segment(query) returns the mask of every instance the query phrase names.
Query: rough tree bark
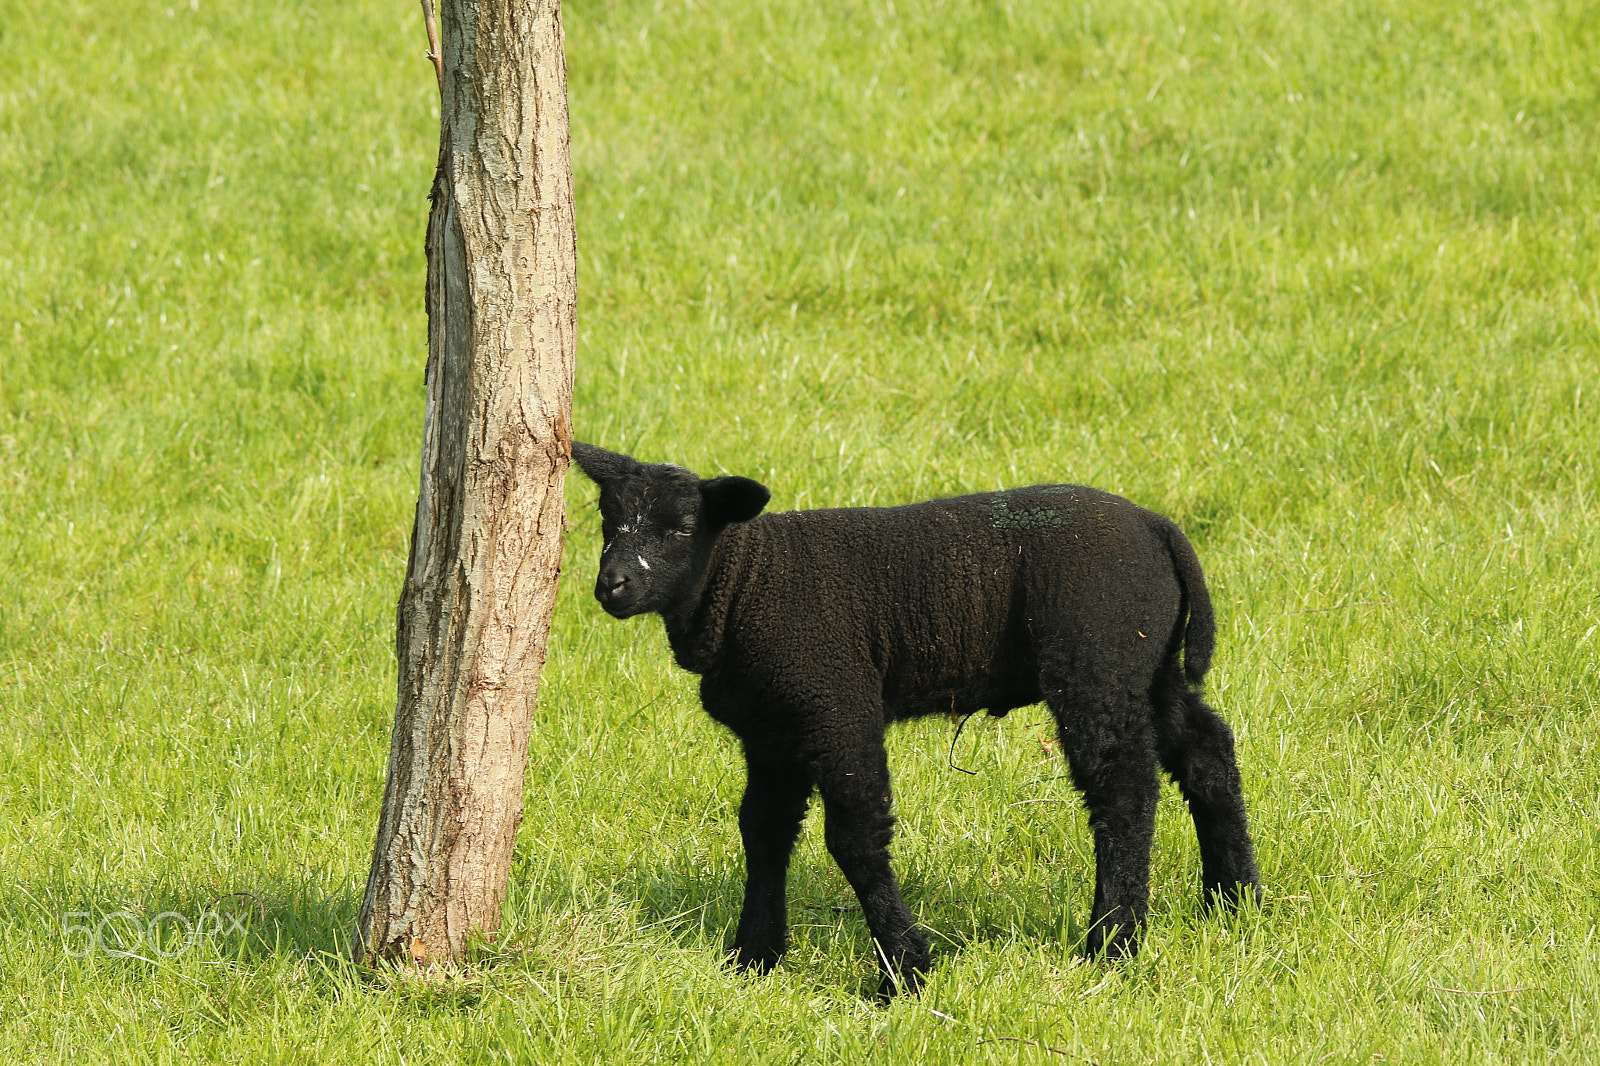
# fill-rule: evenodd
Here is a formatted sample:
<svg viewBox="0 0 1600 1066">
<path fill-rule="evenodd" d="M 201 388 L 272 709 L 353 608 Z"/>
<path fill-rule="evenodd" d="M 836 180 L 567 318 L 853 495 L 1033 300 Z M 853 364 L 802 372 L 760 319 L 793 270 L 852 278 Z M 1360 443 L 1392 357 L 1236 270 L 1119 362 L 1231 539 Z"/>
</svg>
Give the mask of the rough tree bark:
<svg viewBox="0 0 1600 1066">
<path fill-rule="evenodd" d="M 498 927 L 521 810 L 528 736 L 559 574 L 575 344 L 575 241 L 560 0 L 442 0 L 441 143 L 427 234 L 429 343 L 421 482 L 407 574 L 397 613 L 398 698 L 383 809 L 352 950 L 358 962 L 399 957 L 427 965 L 459 962 L 470 934 L 492 935 Z"/>
</svg>

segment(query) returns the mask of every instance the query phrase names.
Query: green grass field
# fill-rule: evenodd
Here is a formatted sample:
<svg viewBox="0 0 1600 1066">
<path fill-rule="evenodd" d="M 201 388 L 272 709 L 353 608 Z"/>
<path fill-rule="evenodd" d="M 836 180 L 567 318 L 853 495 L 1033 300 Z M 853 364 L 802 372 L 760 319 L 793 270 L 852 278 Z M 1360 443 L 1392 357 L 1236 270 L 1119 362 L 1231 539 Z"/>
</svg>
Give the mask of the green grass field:
<svg viewBox="0 0 1600 1066">
<path fill-rule="evenodd" d="M 0 21 L 0 869 L 0 1056 L 9 1061 L 417 1062 L 1364 1063 L 1584 1062 L 1600 1044 L 1600 485 L 1600 7 L 1592 2 L 837 0 L 571 0 L 566 11 L 580 248 L 579 436 L 647 458 L 762 478 L 779 508 L 898 502 L 1047 480 L 1093 483 L 1173 516 L 1206 561 L 1222 627 L 1210 695 L 1234 725 L 1269 901 L 1237 918 L 1199 913 L 1197 850 L 1178 796 L 1163 792 L 1147 949 L 1127 966 L 1086 963 L 1078 947 L 1093 885 L 1088 829 L 1037 707 L 968 726 L 950 769 L 948 721 L 900 727 L 890 742 L 902 818 L 895 854 L 910 903 L 935 936 L 937 972 L 922 998 L 876 1006 L 870 942 L 812 821 L 791 880 L 795 949 L 771 979 L 740 978 L 720 966 L 743 884 L 735 817 L 743 766 L 672 663 L 656 620 L 610 621 L 588 596 L 599 541 L 589 485 L 572 479 L 570 553 L 528 765 L 526 810 L 503 935 L 463 976 L 432 984 L 371 977 L 343 961 L 375 831 L 394 705 L 393 620 L 417 486 L 425 347 L 422 238 L 436 139 L 435 92 L 415 3 L 62 2 Z"/>
</svg>

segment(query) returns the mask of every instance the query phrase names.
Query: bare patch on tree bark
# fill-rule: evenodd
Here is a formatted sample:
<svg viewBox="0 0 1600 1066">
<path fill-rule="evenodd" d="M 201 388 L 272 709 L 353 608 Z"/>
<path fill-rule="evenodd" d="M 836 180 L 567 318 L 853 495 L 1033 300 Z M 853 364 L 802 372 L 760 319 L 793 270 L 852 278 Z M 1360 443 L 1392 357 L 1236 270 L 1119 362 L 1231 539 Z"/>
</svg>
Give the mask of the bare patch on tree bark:
<svg viewBox="0 0 1600 1066">
<path fill-rule="evenodd" d="M 575 246 L 565 73 L 559 0 L 443 0 L 441 146 L 427 236 L 429 340 L 422 474 L 407 576 L 398 609 L 398 699 L 383 810 L 353 947 L 357 961 L 405 957 L 422 964 L 460 961 L 469 934 L 497 931 L 520 814 L 528 737 L 559 575 L 575 343 Z"/>
</svg>

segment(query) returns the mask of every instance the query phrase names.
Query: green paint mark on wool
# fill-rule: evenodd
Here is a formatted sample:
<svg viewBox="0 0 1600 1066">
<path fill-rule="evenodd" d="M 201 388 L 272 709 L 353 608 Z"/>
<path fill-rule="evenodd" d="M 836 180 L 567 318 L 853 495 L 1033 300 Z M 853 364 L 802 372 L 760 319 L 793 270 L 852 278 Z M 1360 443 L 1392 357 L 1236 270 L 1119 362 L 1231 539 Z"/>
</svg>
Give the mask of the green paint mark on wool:
<svg viewBox="0 0 1600 1066">
<path fill-rule="evenodd" d="M 1059 527 L 1064 524 L 1064 518 L 1056 509 L 1045 507 L 1012 508 L 1010 499 L 1014 490 L 995 493 L 991 500 L 992 520 L 996 530 L 1039 530 Z M 1065 491 L 1057 487 L 1056 492 Z"/>
</svg>

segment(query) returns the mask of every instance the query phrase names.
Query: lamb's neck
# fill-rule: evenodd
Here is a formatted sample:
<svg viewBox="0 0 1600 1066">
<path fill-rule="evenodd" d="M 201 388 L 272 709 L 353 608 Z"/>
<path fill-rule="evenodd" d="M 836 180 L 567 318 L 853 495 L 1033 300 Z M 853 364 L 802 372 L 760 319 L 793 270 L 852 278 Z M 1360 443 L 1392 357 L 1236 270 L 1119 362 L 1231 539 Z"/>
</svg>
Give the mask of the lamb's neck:
<svg viewBox="0 0 1600 1066">
<path fill-rule="evenodd" d="M 748 568 L 750 541 L 748 524 L 739 524 L 722 531 L 712 548 L 701 578 L 694 590 L 679 606 L 661 613 L 676 662 L 682 668 L 700 675 L 712 671 L 720 660 L 734 596 Z"/>
</svg>

